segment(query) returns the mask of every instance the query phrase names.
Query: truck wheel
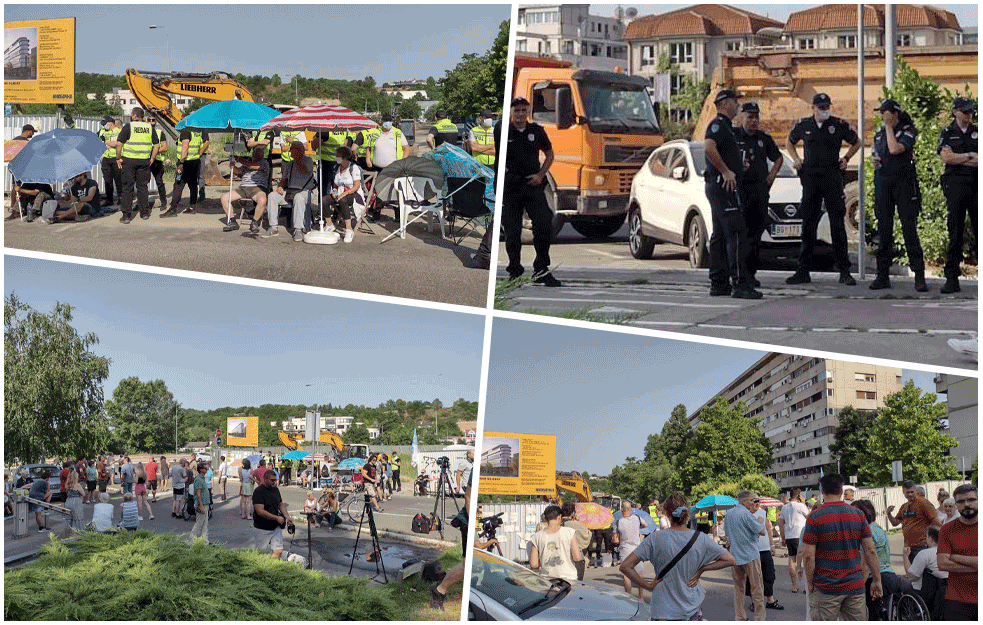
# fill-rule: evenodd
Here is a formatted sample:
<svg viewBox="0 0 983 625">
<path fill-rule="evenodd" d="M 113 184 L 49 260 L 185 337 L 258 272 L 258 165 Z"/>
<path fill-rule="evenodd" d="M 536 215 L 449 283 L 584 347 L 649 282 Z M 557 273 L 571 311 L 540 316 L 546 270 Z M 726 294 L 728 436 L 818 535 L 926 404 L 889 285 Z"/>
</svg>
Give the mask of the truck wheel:
<svg viewBox="0 0 983 625">
<path fill-rule="evenodd" d="M 650 259 L 653 252 L 656 240 L 647 236 L 642 233 L 642 227 L 640 211 L 638 208 L 632 208 L 628 217 L 629 230 L 628 239 L 630 252 L 634 258 L 645 260 Z"/>
<path fill-rule="evenodd" d="M 687 244 L 689 251 L 690 264 L 692 268 L 708 268 L 707 231 L 704 222 L 699 214 L 695 214 L 690 220 L 687 229 L 688 233 Z"/>
<path fill-rule="evenodd" d="M 625 221 L 625 214 L 615 216 L 588 218 L 579 218 L 571 219 L 570 223 L 577 232 L 586 238 L 591 239 L 602 239 L 611 236 L 621 228 Z"/>
</svg>

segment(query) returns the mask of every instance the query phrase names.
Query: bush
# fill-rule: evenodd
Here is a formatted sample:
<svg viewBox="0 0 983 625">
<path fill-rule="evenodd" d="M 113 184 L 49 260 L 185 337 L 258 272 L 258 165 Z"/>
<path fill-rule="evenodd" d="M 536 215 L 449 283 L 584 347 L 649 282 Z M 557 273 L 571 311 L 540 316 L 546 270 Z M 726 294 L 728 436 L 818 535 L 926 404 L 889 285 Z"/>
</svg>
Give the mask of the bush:
<svg viewBox="0 0 983 625">
<path fill-rule="evenodd" d="M 290 562 L 272 560 L 267 553 L 251 549 L 232 550 L 198 541 L 190 547 L 173 535 L 136 531 L 111 535 L 85 534 L 70 546 L 55 539 L 42 549 L 36 562 L 4 572 L 4 620 L 170 620 L 217 621 L 263 620 L 269 621 L 362 620 L 399 620 L 408 617 L 406 607 L 394 600 L 389 589 L 370 588 L 366 580 L 353 577 L 328 578 Z"/>
<path fill-rule="evenodd" d="M 944 263 L 948 238 L 946 225 L 947 209 L 940 181 L 944 166 L 936 151 L 941 130 L 951 123 L 950 108 L 952 99 L 957 96 L 972 97 L 968 85 L 961 92 L 953 93 L 923 78 L 899 57 L 894 89 L 882 88 L 882 98 L 894 98 L 912 118 L 919 133 L 912 153 L 922 197 L 922 206 L 918 221 L 918 231 L 926 263 L 937 266 Z M 874 192 L 874 171 L 872 159 L 867 159 L 865 166 L 865 229 L 867 241 L 873 242 L 876 229 L 873 206 Z M 906 262 L 907 254 L 901 232 L 900 220 L 894 219 L 894 258 L 897 263 Z M 972 259 L 976 258 L 976 240 L 972 228 L 966 227 L 965 246 L 970 252 Z M 882 124 L 879 115 L 874 116 L 874 131 L 879 130 Z"/>
</svg>

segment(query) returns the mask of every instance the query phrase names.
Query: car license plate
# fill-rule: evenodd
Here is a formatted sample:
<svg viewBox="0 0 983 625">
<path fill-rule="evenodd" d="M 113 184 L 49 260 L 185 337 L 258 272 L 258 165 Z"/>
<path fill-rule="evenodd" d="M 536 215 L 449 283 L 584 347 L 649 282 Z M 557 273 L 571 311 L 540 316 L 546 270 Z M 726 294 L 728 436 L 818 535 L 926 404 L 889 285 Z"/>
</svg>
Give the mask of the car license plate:
<svg viewBox="0 0 983 625">
<path fill-rule="evenodd" d="M 802 224 L 771 224 L 771 235 L 774 237 L 801 237 L 802 231 Z"/>
</svg>

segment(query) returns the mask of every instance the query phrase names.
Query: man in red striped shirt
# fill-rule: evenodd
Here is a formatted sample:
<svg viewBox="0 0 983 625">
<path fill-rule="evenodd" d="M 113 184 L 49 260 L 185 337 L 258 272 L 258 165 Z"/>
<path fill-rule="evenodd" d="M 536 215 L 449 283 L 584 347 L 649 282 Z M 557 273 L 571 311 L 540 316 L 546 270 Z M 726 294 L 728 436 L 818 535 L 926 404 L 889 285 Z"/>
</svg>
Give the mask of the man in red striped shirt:
<svg viewBox="0 0 983 625">
<path fill-rule="evenodd" d="M 977 595 L 978 575 L 978 547 L 977 526 L 978 504 L 977 487 L 972 484 L 962 484 L 952 492 L 960 517 L 946 524 L 939 530 L 938 557 L 938 569 L 950 572 L 945 597 L 944 620 L 963 620 L 975 622 L 978 620 L 978 599 Z"/>
<path fill-rule="evenodd" d="M 869 524 L 861 512 L 843 501 L 843 476 L 831 472 L 820 480 L 824 503 L 809 514 L 803 534 L 801 552 L 809 594 L 809 608 L 811 620 L 867 620 L 865 597 L 865 580 L 862 573 L 861 557 L 865 558 L 873 577 L 870 591 L 873 598 L 883 596 L 879 563 Z"/>
</svg>

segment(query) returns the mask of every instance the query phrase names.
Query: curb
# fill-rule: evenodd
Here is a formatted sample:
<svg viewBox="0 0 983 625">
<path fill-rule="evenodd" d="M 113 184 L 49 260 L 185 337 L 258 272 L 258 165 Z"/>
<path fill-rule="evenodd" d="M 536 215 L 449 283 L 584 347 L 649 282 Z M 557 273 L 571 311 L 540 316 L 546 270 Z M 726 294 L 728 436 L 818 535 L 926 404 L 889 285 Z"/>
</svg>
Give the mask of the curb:
<svg viewBox="0 0 983 625">
<path fill-rule="evenodd" d="M 379 536 L 430 547 L 445 548 L 455 547 L 457 543 L 433 538 L 425 538 L 403 533 L 385 530 L 377 530 Z M 335 525 L 335 528 L 350 532 L 357 532 L 359 527 L 345 523 Z M 306 523 L 306 517 L 291 516 L 298 528 L 302 523 Z"/>
</svg>

